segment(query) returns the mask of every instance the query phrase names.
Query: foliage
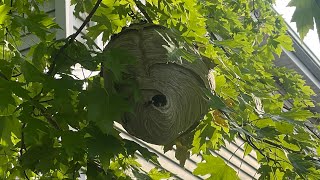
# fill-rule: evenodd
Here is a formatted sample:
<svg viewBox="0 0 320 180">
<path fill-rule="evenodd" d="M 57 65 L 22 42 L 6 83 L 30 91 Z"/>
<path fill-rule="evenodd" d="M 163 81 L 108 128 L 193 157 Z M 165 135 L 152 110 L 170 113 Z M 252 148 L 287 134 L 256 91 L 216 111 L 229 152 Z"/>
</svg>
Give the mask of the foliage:
<svg viewBox="0 0 320 180">
<path fill-rule="evenodd" d="M 291 6 L 296 7 L 295 11 L 291 20 L 292 22 L 296 22 L 297 28 L 300 35 L 301 39 L 303 39 L 310 29 L 313 30 L 315 25 L 318 32 L 319 38 L 320 41 L 320 1 L 318 0 L 307 0 L 303 1 L 295 0 L 291 0 L 287 6 Z"/>
<path fill-rule="evenodd" d="M 203 175 L 210 174 L 215 176 L 211 176 L 207 179 L 222 179 L 220 180 L 227 179 L 239 179 L 234 177 L 236 177 L 236 172 L 232 169 L 227 167 L 227 164 L 220 158 L 208 155 L 205 155 L 204 157 L 205 163 L 199 163 L 197 168 L 194 170 L 194 174 L 197 175 Z M 207 168 L 209 167 L 215 167 L 213 168 Z"/>
<path fill-rule="evenodd" d="M 209 112 L 195 129 L 172 144 L 176 144 L 178 149 L 176 157 L 183 163 L 190 154 L 198 154 L 203 156 L 203 160 L 194 171 L 195 175 L 209 175 L 210 179 L 223 178 L 236 179 L 236 172 L 221 159 L 212 155 L 212 151 L 220 149 L 227 141 L 231 142 L 236 138 L 243 139 L 247 154 L 252 150 L 256 152 L 258 161 L 261 165 L 259 171 L 261 179 L 271 178 L 276 179 L 319 179 L 320 174 L 319 165 L 319 138 L 307 130 L 303 123 L 319 116 L 306 109 L 315 105 L 309 98 L 314 94 L 297 73 L 273 65 L 274 55 L 280 56 L 283 47 L 293 51 L 291 39 L 286 34 L 286 27 L 281 17 L 273 12 L 270 5 L 271 1 L 259 0 L 252 2 L 245 0 L 218 0 L 214 1 L 196 0 L 147 0 L 145 4 L 131 0 L 87 0 L 71 1 L 75 6 L 75 15 L 79 18 L 81 13 L 86 13 L 91 21 L 97 24 L 87 29 L 85 45 L 75 39 L 80 31 L 65 39 L 56 40 L 55 36 L 60 27 L 41 8 L 45 0 L 19 1 L 0 0 L 0 175 L 1 179 L 13 179 L 17 177 L 28 179 L 76 179 L 84 172 L 88 179 L 106 179 L 110 178 L 129 179 L 128 172 L 137 177 L 160 179 L 170 177 L 168 173 L 160 169 L 153 169 L 149 172 L 143 172 L 134 154 L 137 150 L 148 160 L 159 166 L 156 155 L 135 143 L 121 138 L 118 131 L 113 128 L 113 121 L 119 121 L 123 112 L 130 112 L 134 102 L 139 100 L 137 93 L 133 102 L 128 100 L 129 94 L 119 93 L 115 87 L 120 84 L 130 84 L 132 88 L 131 92 L 138 92 L 133 82 L 126 75 L 126 66 L 133 62 L 122 60 L 124 52 L 118 51 L 105 53 L 98 49 L 94 41 L 101 33 L 104 44 L 109 40 L 111 35 L 118 33 L 129 24 L 147 20 L 175 30 L 182 41 L 198 48 L 199 53 L 213 62 L 215 66 L 211 72 L 211 81 L 214 85 L 214 92 L 207 92 L 210 103 Z M 80 78 L 74 76 L 72 67 L 79 63 L 82 68 L 98 72 L 102 66 L 111 72 L 109 88 L 104 86 L 103 79 L 99 76 Z M 27 54 L 18 49 L 22 42 L 21 37 L 31 33 L 36 36 L 35 44 Z M 299 31 L 303 37 L 306 30 Z M 285 103 L 289 103 L 292 107 L 286 107 Z M 297 1 L 291 3 L 298 6 Z"/>
</svg>

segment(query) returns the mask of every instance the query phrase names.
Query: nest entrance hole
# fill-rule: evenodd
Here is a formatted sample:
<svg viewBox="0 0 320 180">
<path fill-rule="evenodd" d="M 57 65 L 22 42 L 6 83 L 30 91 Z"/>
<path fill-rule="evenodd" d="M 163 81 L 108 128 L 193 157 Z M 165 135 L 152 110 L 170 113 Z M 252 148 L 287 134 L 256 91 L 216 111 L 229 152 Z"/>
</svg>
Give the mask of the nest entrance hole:
<svg viewBox="0 0 320 180">
<path fill-rule="evenodd" d="M 152 104 L 157 107 L 162 107 L 166 105 L 167 104 L 167 100 L 165 95 L 161 94 L 159 94 L 152 97 Z"/>
</svg>

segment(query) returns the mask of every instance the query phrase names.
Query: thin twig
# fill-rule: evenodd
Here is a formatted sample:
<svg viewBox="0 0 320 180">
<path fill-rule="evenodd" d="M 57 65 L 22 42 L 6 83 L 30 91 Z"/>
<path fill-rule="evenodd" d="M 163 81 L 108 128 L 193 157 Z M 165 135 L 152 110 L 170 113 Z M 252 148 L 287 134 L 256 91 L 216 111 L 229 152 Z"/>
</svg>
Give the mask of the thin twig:
<svg viewBox="0 0 320 180">
<path fill-rule="evenodd" d="M 238 147 L 235 151 L 234 151 L 229 159 L 228 159 L 227 163 L 228 165 L 233 157 L 234 157 L 235 153 L 237 153 L 238 150 L 241 149 L 241 148 L 244 144 L 246 142 L 244 142 L 239 146 Z"/>
<path fill-rule="evenodd" d="M 220 45 L 217 46 L 220 47 L 226 54 L 226 56 L 230 57 L 231 56 L 229 52 L 226 50 L 224 46 Z M 211 32 L 209 33 L 213 40 L 219 41 L 217 37 L 214 33 Z"/>
<path fill-rule="evenodd" d="M 51 101 L 55 99 L 49 99 L 47 100 L 39 101 L 39 103 L 46 103 Z"/>
<path fill-rule="evenodd" d="M 71 35 L 68 43 L 71 44 L 81 32 L 85 26 L 89 23 L 92 17 L 100 5 L 102 1 L 103 0 L 98 0 L 93 8 L 82 24 L 78 30 L 76 31 L 77 32 Z"/>
<path fill-rule="evenodd" d="M 261 139 L 261 141 L 266 143 L 270 145 L 284 150 L 291 151 L 295 153 L 301 154 L 300 153 L 302 152 L 300 151 L 296 151 L 289 148 L 287 148 L 278 144 L 275 143 L 271 141 L 265 139 Z"/>
<path fill-rule="evenodd" d="M 23 131 L 26 125 L 27 124 L 23 123 L 21 129 L 21 143 L 20 152 L 20 156 L 22 156 L 23 152 L 23 150 L 26 150 L 25 142 L 24 139 L 25 141 L 24 135 L 24 131 Z"/>
<path fill-rule="evenodd" d="M 22 73 L 18 73 L 18 74 L 13 75 L 10 77 L 14 77 L 14 78 L 19 76 L 23 74 Z"/>
<path fill-rule="evenodd" d="M 248 135 L 245 135 L 246 138 L 243 138 L 239 132 L 238 135 L 240 138 L 242 140 L 246 142 L 253 148 L 258 151 L 261 155 L 265 157 L 268 162 L 270 160 L 275 161 L 274 159 L 269 157 L 263 153 L 261 149 L 260 149 L 253 143 Z"/>
<path fill-rule="evenodd" d="M 148 14 L 143 7 L 144 6 L 141 2 L 140 0 L 134 0 L 135 3 L 140 11 L 149 23 L 152 23 L 153 22 L 149 15 Z"/>
<path fill-rule="evenodd" d="M 25 140 L 24 135 L 24 131 L 23 131 L 26 125 L 27 124 L 23 123 L 21 129 L 21 139 L 20 154 L 20 160 L 21 162 L 21 158 L 23 154 L 23 150 L 26 151 Z M 23 171 L 24 173 L 24 175 L 27 180 L 29 180 L 29 177 L 27 175 L 25 170 Z"/>
<path fill-rule="evenodd" d="M 27 180 L 30 180 L 25 171 L 24 170 L 24 175 Z"/>
<path fill-rule="evenodd" d="M 48 110 L 45 108 L 39 108 L 39 109 L 41 113 L 54 128 L 58 130 L 62 130 L 61 129 L 59 125 L 54 118 L 55 117 L 51 117 L 53 116 L 45 112 Z"/>
<path fill-rule="evenodd" d="M 17 49 L 18 46 L 13 35 L 11 33 L 7 27 L 6 26 L 6 31 L 12 39 L 16 49 Z"/>
<path fill-rule="evenodd" d="M 67 43 L 63 45 L 55 55 L 53 59 L 53 61 L 47 73 L 47 75 L 51 75 L 50 76 L 53 74 L 55 66 L 56 66 L 56 61 L 58 57 L 70 44 L 74 42 L 77 36 L 81 33 L 84 28 L 90 21 L 92 17 L 100 5 L 102 1 L 103 0 L 98 0 L 93 8 L 84 21 L 80 27 L 75 33 L 70 36 L 68 42 L 65 42 Z"/>
</svg>

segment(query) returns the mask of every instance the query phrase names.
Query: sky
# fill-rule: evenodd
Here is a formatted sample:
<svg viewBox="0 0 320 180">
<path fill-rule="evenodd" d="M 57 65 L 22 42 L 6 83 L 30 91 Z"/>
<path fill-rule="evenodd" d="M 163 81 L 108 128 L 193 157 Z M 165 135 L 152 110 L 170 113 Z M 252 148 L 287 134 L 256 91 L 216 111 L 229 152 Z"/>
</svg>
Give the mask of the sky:
<svg viewBox="0 0 320 180">
<path fill-rule="evenodd" d="M 296 24 L 295 22 L 291 22 L 291 18 L 294 12 L 295 8 L 296 7 L 287 7 L 287 3 L 288 4 L 290 0 L 276 0 L 276 5 L 274 6 L 276 10 L 279 14 L 283 15 L 282 16 L 292 29 L 296 32 L 297 32 Z M 304 41 L 303 41 L 309 48 L 317 57 L 319 60 L 320 58 L 320 41 L 318 37 L 316 29 L 312 30 L 310 30 L 304 39 Z M 304 0 L 300 0 L 302 1 Z"/>
</svg>

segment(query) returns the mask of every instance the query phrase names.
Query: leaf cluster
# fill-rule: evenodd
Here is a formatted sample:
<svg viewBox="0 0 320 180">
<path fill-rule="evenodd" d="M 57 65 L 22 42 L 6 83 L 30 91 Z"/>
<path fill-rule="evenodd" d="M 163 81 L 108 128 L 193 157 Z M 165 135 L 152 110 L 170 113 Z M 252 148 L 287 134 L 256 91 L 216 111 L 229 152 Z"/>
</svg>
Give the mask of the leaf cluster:
<svg viewBox="0 0 320 180">
<path fill-rule="evenodd" d="M 177 145 L 176 157 L 183 164 L 191 154 L 201 155 L 204 159 L 193 172 L 196 176 L 209 174 L 210 179 L 225 178 L 237 178 L 237 173 L 220 158 L 212 156 L 212 151 L 216 150 L 239 137 L 244 142 L 245 156 L 253 150 L 257 155 L 257 160 L 261 165 L 258 170 L 261 179 L 277 179 L 288 178 L 319 179 L 319 139 L 305 127 L 307 119 L 320 117 L 307 109 L 315 106 L 309 97 L 315 94 L 305 83 L 299 75 L 284 68 L 276 67 L 273 63 L 275 56 L 280 56 L 283 48 L 293 51 L 291 39 L 286 33 L 286 27 L 281 17 L 274 13 L 269 1 L 257 0 L 253 3 L 245 0 L 220 0 L 214 1 L 192 0 L 147 0 L 144 4 L 133 0 L 71 1 L 75 6 L 75 16 L 84 20 L 83 15 L 89 14 L 98 5 L 90 20 L 94 25 L 89 27 L 84 37 L 85 43 L 77 41 L 75 36 L 60 40 L 55 39 L 56 32 L 61 28 L 42 9 L 44 0 L 20 1 L 6 1 L 0 1 L 0 104 L 0 178 L 5 179 L 24 178 L 55 179 L 75 179 L 84 174 L 90 179 L 128 179 L 133 177 L 157 179 L 168 178 L 171 174 L 158 167 L 146 173 L 136 159 L 135 152 L 139 151 L 145 159 L 160 167 L 156 155 L 134 142 L 123 139 L 114 127 L 114 121 L 120 121 L 123 113 L 132 111 L 133 104 L 139 100 L 139 91 L 134 80 L 128 74 L 127 67 L 135 63 L 134 57 L 120 49 L 114 49 L 104 52 L 94 44 L 94 40 L 101 34 L 106 45 L 111 36 L 119 32 L 130 24 L 148 21 L 170 28 L 178 35 L 176 41 L 189 48 L 193 48 L 214 66 L 210 72 L 212 92 L 207 92 L 210 106 L 209 111 L 195 129 L 188 132 L 170 145 Z M 38 38 L 27 54 L 20 51 L 21 35 L 33 34 Z M 85 71 L 100 71 L 102 67 L 108 74 L 108 83 L 104 84 L 104 79 L 98 75 L 86 76 Z M 169 56 L 194 60 L 181 49 L 173 50 Z M 118 91 L 117 87 L 124 84 L 131 88 L 126 91 Z M 74 73 L 75 66 L 81 67 L 83 76 Z"/>
</svg>

